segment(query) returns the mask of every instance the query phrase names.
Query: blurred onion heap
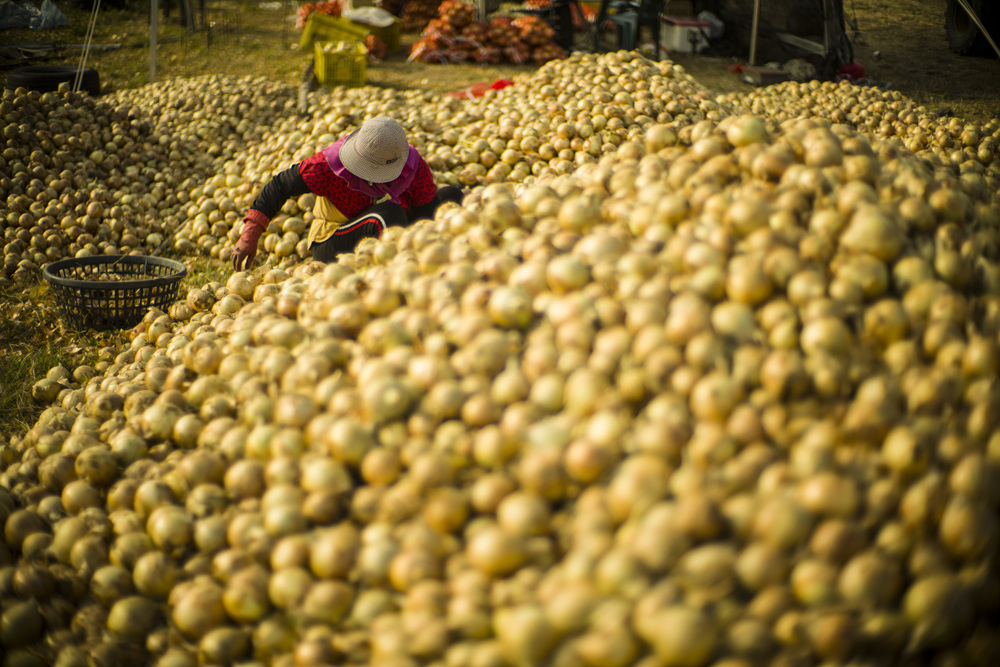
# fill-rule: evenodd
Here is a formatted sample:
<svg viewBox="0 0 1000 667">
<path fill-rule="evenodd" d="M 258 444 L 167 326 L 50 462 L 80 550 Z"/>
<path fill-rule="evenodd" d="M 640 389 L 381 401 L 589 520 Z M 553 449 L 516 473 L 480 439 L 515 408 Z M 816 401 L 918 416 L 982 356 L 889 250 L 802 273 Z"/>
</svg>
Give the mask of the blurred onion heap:
<svg viewBox="0 0 1000 667">
<path fill-rule="evenodd" d="M 934 116 L 901 95 L 842 83 L 784 84 L 742 96 L 715 96 L 673 64 L 613 53 L 570 56 L 472 102 L 371 88 L 312 93 L 307 118 L 294 115 L 295 90 L 247 80 L 210 78 L 168 82 L 96 101 L 68 94 L 6 93 L 1 106 L 8 146 L 3 153 L 5 271 L 16 280 L 64 254 L 148 249 L 176 228 L 175 250 L 227 260 L 244 211 L 267 178 L 378 114 L 399 118 L 441 182 L 471 187 L 463 207 L 444 205 L 433 220 L 389 231 L 328 266 L 309 261 L 303 238 L 312 216 L 310 196 L 289 203 L 264 236 L 265 265 L 189 291 L 165 312 L 150 311 L 127 347 L 95 367 L 53 368 L 33 389 L 45 410 L 35 426 L 0 449 L 3 520 L 0 637 L 8 665 L 317 665 L 557 667 L 824 665 L 990 665 L 999 651 L 1000 392 L 1000 253 L 995 121 L 982 127 Z"/>
</svg>

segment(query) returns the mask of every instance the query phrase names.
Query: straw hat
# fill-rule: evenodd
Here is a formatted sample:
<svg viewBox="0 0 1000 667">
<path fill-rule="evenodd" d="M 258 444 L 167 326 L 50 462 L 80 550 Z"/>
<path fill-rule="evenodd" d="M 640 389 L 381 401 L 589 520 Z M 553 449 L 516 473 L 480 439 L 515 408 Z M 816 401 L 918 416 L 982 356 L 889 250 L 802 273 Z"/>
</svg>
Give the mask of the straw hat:
<svg viewBox="0 0 1000 667">
<path fill-rule="evenodd" d="M 401 173 L 407 160 L 409 148 L 405 130 L 393 119 L 380 116 L 367 121 L 358 130 L 351 134 L 341 147 L 339 154 L 340 160 L 351 173 L 360 178 L 373 183 L 384 183 L 396 179 Z"/>
</svg>

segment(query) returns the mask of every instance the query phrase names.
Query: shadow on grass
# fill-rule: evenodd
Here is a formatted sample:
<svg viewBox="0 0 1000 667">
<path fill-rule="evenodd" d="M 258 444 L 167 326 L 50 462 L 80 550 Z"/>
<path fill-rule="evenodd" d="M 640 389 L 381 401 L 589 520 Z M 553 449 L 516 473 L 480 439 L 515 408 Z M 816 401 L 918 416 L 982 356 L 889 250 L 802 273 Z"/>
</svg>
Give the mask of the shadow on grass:
<svg viewBox="0 0 1000 667">
<path fill-rule="evenodd" d="M 34 324 L 26 321 L 14 321 L 0 318 L 0 436 L 5 438 L 14 433 L 28 429 L 44 408 L 31 399 L 31 385 L 43 377 L 50 368 L 66 361 L 65 356 L 44 341 L 44 337 Z"/>
<path fill-rule="evenodd" d="M 32 426 L 46 406 L 32 400 L 32 384 L 45 377 L 51 368 L 60 364 L 71 370 L 80 365 L 95 363 L 103 347 L 122 345 L 128 338 L 121 332 L 76 331 L 66 326 L 61 320 L 45 284 L 40 282 L 32 286 L 0 290 L 0 442 L 4 442 L 13 434 L 22 433 Z"/>
</svg>

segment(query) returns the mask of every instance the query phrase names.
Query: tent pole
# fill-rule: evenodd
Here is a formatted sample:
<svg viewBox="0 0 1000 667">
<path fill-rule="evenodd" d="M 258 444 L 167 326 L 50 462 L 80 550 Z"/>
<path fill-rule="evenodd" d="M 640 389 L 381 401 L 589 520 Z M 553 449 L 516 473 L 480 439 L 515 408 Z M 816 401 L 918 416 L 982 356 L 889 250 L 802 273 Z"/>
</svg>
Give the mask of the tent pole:
<svg viewBox="0 0 1000 667">
<path fill-rule="evenodd" d="M 758 33 L 760 6 L 760 0 L 754 0 L 754 7 L 752 23 L 749 63 L 752 67 L 755 65 L 756 53 L 756 46 Z"/>
<path fill-rule="evenodd" d="M 73 92 L 78 92 L 82 84 L 83 72 L 86 65 L 87 57 L 92 45 L 93 35 L 95 28 L 101 0 L 97 0 L 93 7 L 83 49 L 81 56 L 81 60 L 74 78 L 74 83 L 72 88 Z"/>
<path fill-rule="evenodd" d="M 157 43 L 158 19 L 158 0 L 150 0 L 150 65 L 149 83 L 154 83 L 156 80 L 156 65 Z"/>
</svg>

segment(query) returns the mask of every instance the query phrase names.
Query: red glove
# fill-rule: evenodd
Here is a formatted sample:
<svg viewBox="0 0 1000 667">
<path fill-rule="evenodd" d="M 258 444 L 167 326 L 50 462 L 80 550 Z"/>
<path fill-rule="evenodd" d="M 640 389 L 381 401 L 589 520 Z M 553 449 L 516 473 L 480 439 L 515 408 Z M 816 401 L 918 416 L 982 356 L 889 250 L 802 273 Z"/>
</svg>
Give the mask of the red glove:
<svg viewBox="0 0 1000 667">
<path fill-rule="evenodd" d="M 239 241 L 234 245 L 233 260 L 234 270 L 239 271 L 249 269 L 253 264 L 256 256 L 258 240 L 269 223 L 268 218 L 262 213 L 254 209 L 250 209 L 244 219 L 244 226 Z"/>
</svg>

